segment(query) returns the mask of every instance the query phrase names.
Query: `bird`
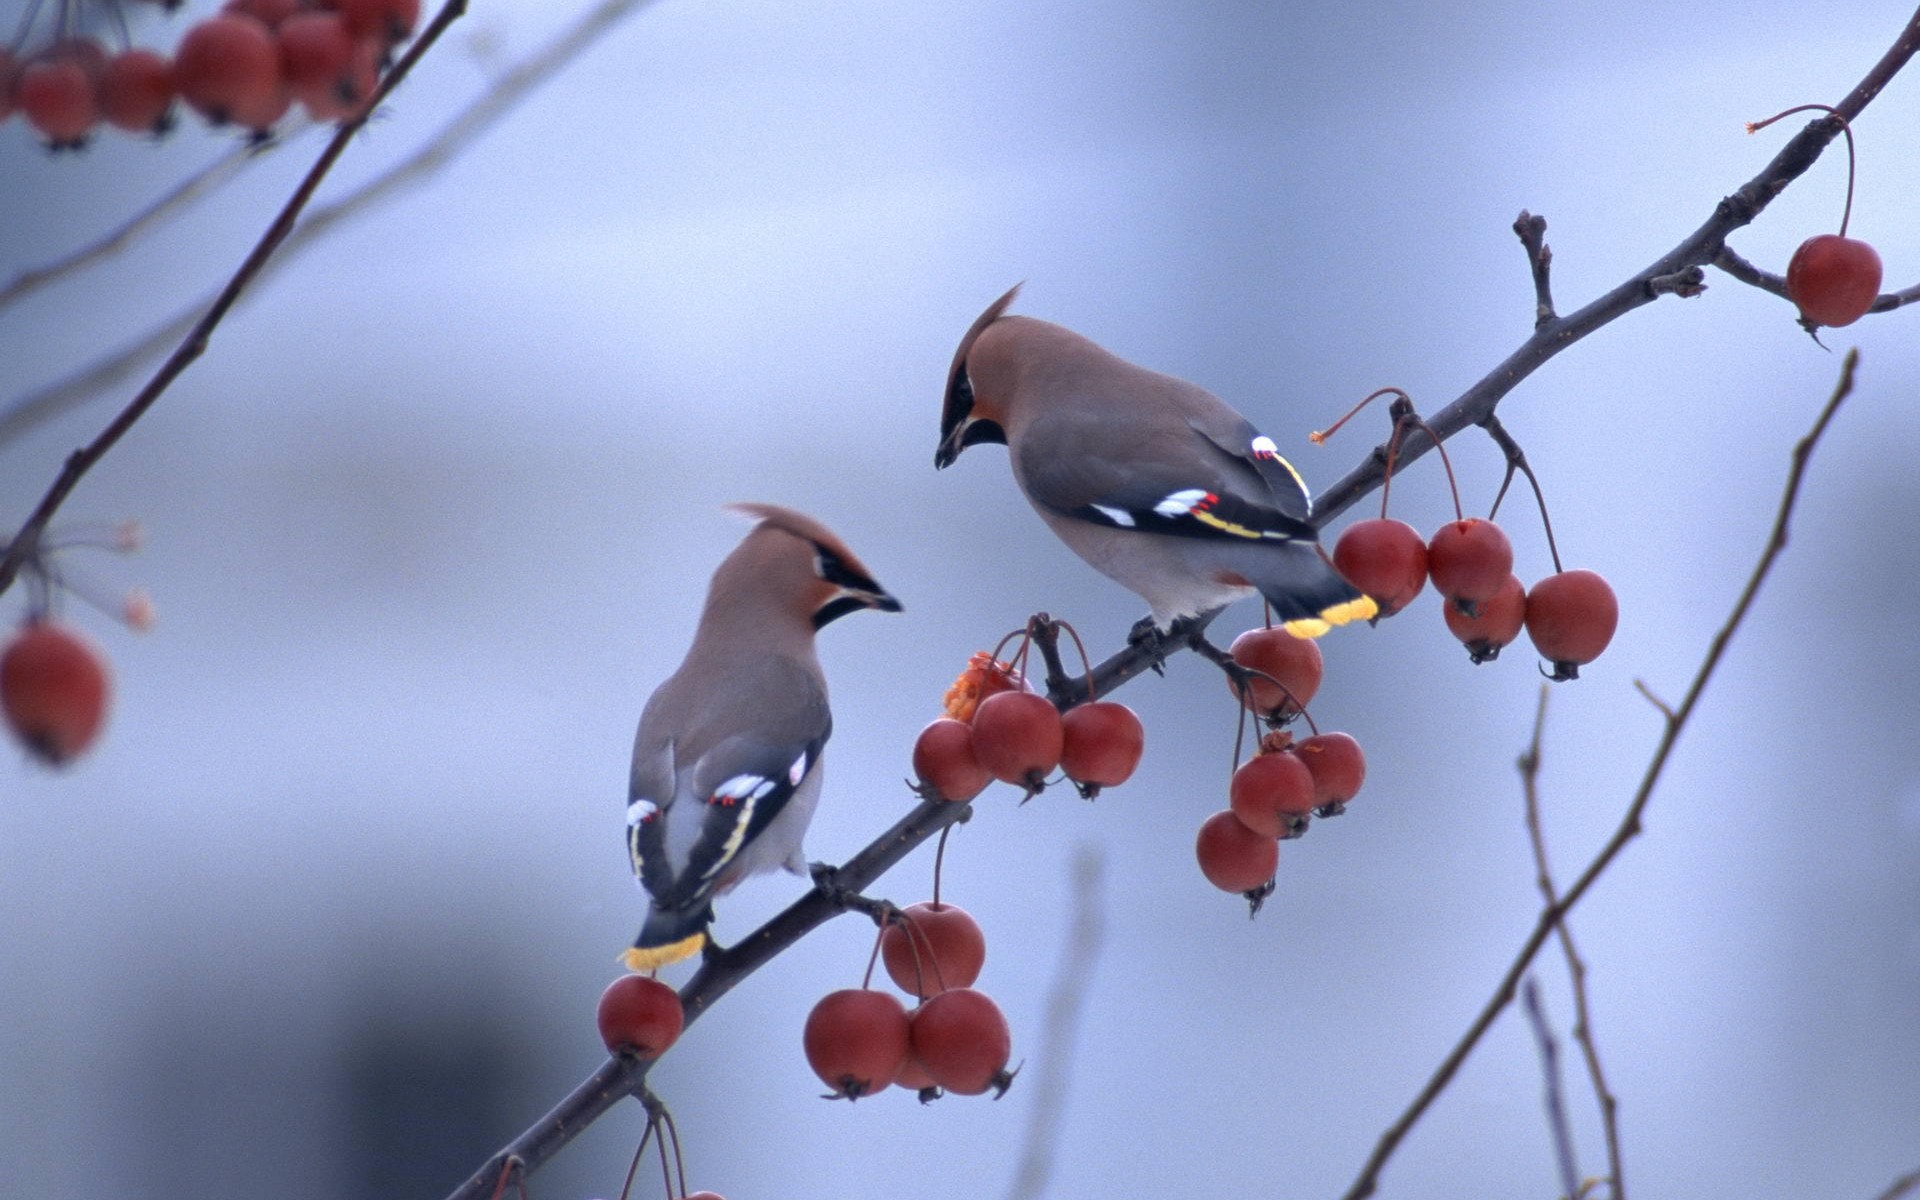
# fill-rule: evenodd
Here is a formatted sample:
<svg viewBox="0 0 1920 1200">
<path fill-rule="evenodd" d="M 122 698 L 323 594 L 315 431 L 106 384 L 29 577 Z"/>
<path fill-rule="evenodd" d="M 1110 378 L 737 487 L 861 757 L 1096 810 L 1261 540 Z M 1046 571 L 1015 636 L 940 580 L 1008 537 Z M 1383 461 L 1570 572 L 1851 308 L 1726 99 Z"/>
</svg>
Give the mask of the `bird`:
<svg viewBox="0 0 1920 1200">
<path fill-rule="evenodd" d="M 630 780 L 626 838 L 631 868 L 650 900 L 643 927 L 622 958 L 629 971 L 651 971 L 706 949 L 711 952 L 712 901 L 748 876 L 784 868 L 802 875 L 809 870 L 801 845 L 822 788 L 821 754 L 833 728 L 825 680 L 815 649 L 815 634 L 830 622 L 863 608 L 896 613 L 902 609 L 846 545 L 816 519 L 788 508 L 758 503 L 729 505 L 757 522 L 714 573 L 692 644 L 679 668 L 650 694 L 636 730 Z"/>
<path fill-rule="evenodd" d="M 1200 616 L 1258 591 L 1291 633 L 1314 638 L 1334 625 L 1375 616 L 1376 605 L 1344 580 L 1318 548 L 1309 490 L 1275 444 L 1234 409 L 1197 385 L 1127 362 L 1073 331 L 1043 320 L 1005 313 L 1019 291 L 1018 284 L 982 312 L 959 343 L 947 378 L 935 467 L 945 469 L 970 445 L 1007 444 L 1014 480 L 1040 517 L 1067 546 L 1093 567 L 1144 598 L 1152 612 L 1134 631 L 1135 641 L 1163 634 L 1180 618 Z"/>
</svg>

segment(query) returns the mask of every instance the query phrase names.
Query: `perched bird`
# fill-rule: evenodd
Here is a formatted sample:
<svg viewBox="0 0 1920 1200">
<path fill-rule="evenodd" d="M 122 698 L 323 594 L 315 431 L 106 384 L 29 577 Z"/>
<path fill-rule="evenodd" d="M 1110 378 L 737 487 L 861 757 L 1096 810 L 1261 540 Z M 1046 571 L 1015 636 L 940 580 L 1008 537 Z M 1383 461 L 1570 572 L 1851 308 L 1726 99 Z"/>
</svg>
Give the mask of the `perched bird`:
<svg viewBox="0 0 1920 1200">
<path fill-rule="evenodd" d="M 715 572 L 691 648 L 678 670 L 656 689 L 644 708 L 635 739 L 627 815 L 627 841 L 632 868 L 652 901 L 643 928 L 623 961 L 636 972 L 688 957 L 706 945 L 713 900 L 747 876 L 783 867 L 800 874 L 808 871 L 801 845 L 822 785 L 821 754 L 832 728 L 827 693 L 814 642 L 816 631 L 842 615 L 865 608 L 897 613 L 901 608 L 837 536 L 804 514 L 770 504 L 732 506 L 759 521 Z"/>
<path fill-rule="evenodd" d="M 1272 441 L 1219 399 L 1193 384 L 1128 363 L 1074 332 L 1034 318 L 1005 315 L 1017 285 L 980 315 L 958 346 L 947 381 L 935 467 L 948 467 L 966 447 L 987 441 L 1008 445 L 1014 479 L 1043 520 L 1079 557 L 1147 600 L 1154 626 L 1165 631 L 1177 618 L 1206 613 L 1258 590 L 1293 633 L 1314 637 L 1334 624 L 1374 616 L 1375 605 L 1344 581 L 1318 549 L 1308 490 Z"/>
</svg>

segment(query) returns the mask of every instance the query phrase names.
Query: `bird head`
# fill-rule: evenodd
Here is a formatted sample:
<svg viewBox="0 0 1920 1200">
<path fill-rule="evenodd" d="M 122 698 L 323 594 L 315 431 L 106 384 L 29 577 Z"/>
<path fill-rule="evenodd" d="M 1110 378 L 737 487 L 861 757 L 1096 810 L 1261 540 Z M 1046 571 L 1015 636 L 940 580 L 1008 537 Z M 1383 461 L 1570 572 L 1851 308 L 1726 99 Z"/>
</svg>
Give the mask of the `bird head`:
<svg viewBox="0 0 1920 1200">
<path fill-rule="evenodd" d="M 839 538 L 814 518 L 782 506 L 741 502 L 728 507 L 760 521 L 722 568 L 723 574 L 751 576 L 738 582 L 774 597 L 817 630 L 843 615 L 866 608 L 890 613 L 902 611 L 901 603 L 878 584 L 856 555 Z M 716 594 L 723 590 L 723 578 L 716 574 Z"/>
<path fill-rule="evenodd" d="M 970 368 L 969 359 L 977 341 L 985 330 L 1002 316 L 1017 294 L 1021 285 L 1016 284 L 983 312 L 970 327 L 957 349 L 951 366 L 944 396 L 940 442 L 935 455 L 936 468 L 944 468 L 952 464 L 966 447 L 982 443 L 1006 444 L 1005 415 L 999 406 L 1001 398 L 990 389 L 983 395 Z"/>
</svg>

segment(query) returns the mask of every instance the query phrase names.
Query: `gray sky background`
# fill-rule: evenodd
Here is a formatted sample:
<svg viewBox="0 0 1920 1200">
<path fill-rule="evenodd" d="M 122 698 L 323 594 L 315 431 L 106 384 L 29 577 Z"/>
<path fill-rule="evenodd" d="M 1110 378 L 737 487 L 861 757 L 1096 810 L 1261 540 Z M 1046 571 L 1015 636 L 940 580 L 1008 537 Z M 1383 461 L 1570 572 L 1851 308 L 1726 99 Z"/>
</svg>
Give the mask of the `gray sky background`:
<svg viewBox="0 0 1920 1200">
<path fill-rule="evenodd" d="M 1272 435 L 1317 488 L 1345 473 L 1385 432 L 1384 414 L 1322 449 L 1304 440 L 1368 390 L 1394 383 L 1437 410 L 1527 336 L 1533 293 L 1510 224 L 1521 207 L 1547 216 L 1562 310 L 1587 302 L 1679 241 L 1792 134 L 1740 123 L 1850 89 L 1908 18 L 1903 4 L 1566 4 L 664 3 L 631 19 L 441 176 L 316 247 L 231 318 L 209 352 L 71 500 L 69 520 L 139 518 L 151 539 L 139 557 L 77 564 L 113 589 L 142 584 L 160 613 L 144 638 L 71 607 L 114 659 L 118 703 L 100 749 L 61 775 L 0 752 L 0 1128 L 12 1193 L 43 1196 L 440 1196 L 599 1063 L 591 1011 L 642 911 L 620 848 L 626 756 L 640 704 L 683 654 L 710 571 L 745 529 L 720 504 L 750 498 L 804 507 L 839 531 L 908 609 L 836 623 L 821 638 L 837 719 L 811 855 L 843 860 L 903 811 L 909 745 L 966 656 L 1045 608 L 1111 651 L 1143 606 L 1060 549 L 1018 496 L 996 447 L 934 473 L 939 393 L 955 342 L 981 307 L 1022 279 L 1019 307 L 1219 393 Z M 1428 596 L 1390 623 L 1331 635 L 1317 718 L 1362 740 L 1370 778 L 1350 813 L 1283 847 L 1278 895 L 1256 921 L 1199 877 L 1192 834 L 1225 801 L 1234 709 L 1212 667 L 1188 658 L 1122 692 L 1149 731 L 1141 773 L 1094 804 L 991 790 L 948 849 L 946 895 L 978 916 L 990 941 L 985 975 L 1035 1076 L 1078 845 L 1105 854 L 1108 943 L 1088 986 L 1051 1196 L 1337 1195 L 1488 994 L 1538 911 L 1513 762 L 1529 734 L 1539 677 L 1525 648 L 1473 669 Z M 1674 758 L 1639 838 L 1575 914 L 1634 1189 L 1649 1196 L 1869 1198 L 1920 1162 L 1920 643 L 1913 634 L 1920 315 L 1901 311 L 1829 336 L 1863 351 L 1859 388 L 1816 456 L 1790 548 Z M 1624 614 L 1609 654 L 1553 696 L 1542 785 L 1555 868 L 1570 880 L 1617 823 L 1660 732 L 1633 679 L 1676 701 L 1759 552 L 1788 461 L 1839 370 L 1775 298 L 1714 274 L 1704 297 L 1652 304 L 1564 354 L 1513 393 L 1500 411 L 1543 476 L 1564 558 L 1610 577 Z M 1003 1194 L 1037 1093 L 1025 1076 L 1005 1099 L 823 1105 L 798 1043 L 812 1001 L 860 977 L 871 928 L 840 920 L 727 997 L 655 1071 L 703 1185 L 732 1197 Z M 315 152 L 309 138 L 113 262 L 0 313 L 0 402 L 61 375 L 226 277 Z M 1516 1010 L 1503 1018 L 1385 1173 L 1386 1197 L 1553 1197 L 1557 1187 L 1533 1040 Z M 230 144 L 194 126 L 157 147 L 108 136 L 84 156 L 45 157 L 17 121 L 0 128 L 0 279 L 93 237 Z M 405 154 L 502 66 L 563 26 L 575 6 L 483 0 L 343 162 L 322 200 Z M 1877 244 L 1894 288 L 1920 279 L 1920 80 L 1908 69 L 1862 119 L 1854 233 Z M 131 385 L 0 447 L 0 514 L 11 527 Z M 1845 161 L 1830 154 L 1733 244 L 1763 266 L 1838 223 Z M 615 1195 L 640 1124 L 638 1108 L 600 1123 L 531 1185 L 542 1199 Z M 746 885 L 721 909 L 718 936 L 735 939 L 799 892 L 786 877 Z M 1395 486 L 1395 513 L 1428 530 L 1450 516 L 1436 460 Z M 1496 448 L 1468 435 L 1453 443 L 1465 501 L 1483 512 L 1500 477 Z M 1598 1121 L 1569 1045 L 1567 1088 L 1583 1170 L 1605 1170 Z M 1527 580 L 1549 571 L 1537 520 L 1518 502 L 1505 513 Z M 930 850 L 875 889 L 902 903 L 927 898 Z M 1553 952 L 1538 966 L 1549 1012 L 1564 1034 L 1573 1007 Z M 141 40 L 171 43 L 185 19 L 142 19 Z"/>
</svg>

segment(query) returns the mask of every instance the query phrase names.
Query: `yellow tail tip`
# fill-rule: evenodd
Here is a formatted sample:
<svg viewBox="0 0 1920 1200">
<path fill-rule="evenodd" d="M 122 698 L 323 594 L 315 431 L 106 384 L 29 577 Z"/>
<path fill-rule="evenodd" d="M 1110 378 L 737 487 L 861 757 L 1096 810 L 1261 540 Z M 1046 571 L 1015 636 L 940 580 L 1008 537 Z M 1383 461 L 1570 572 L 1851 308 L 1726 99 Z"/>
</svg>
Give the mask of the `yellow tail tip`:
<svg viewBox="0 0 1920 1200">
<path fill-rule="evenodd" d="M 689 957 L 701 950 L 707 941 L 705 932 L 701 931 L 679 941 L 656 947 L 633 947 L 624 952 L 618 959 L 630 972 L 639 973 L 649 972 Z"/>
<path fill-rule="evenodd" d="M 1321 611 L 1317 617 L 1295 619 L 1283 623 L 1283 627 L 1294 636 L 1311 639 L 1320 637 L 1333 627 L 1357 620 L 1370 620 L 1378 614 L 1378 605 L 1372 598 L 1362 595 L 1355 599 L 1331 606 Z"/>
</svg>

